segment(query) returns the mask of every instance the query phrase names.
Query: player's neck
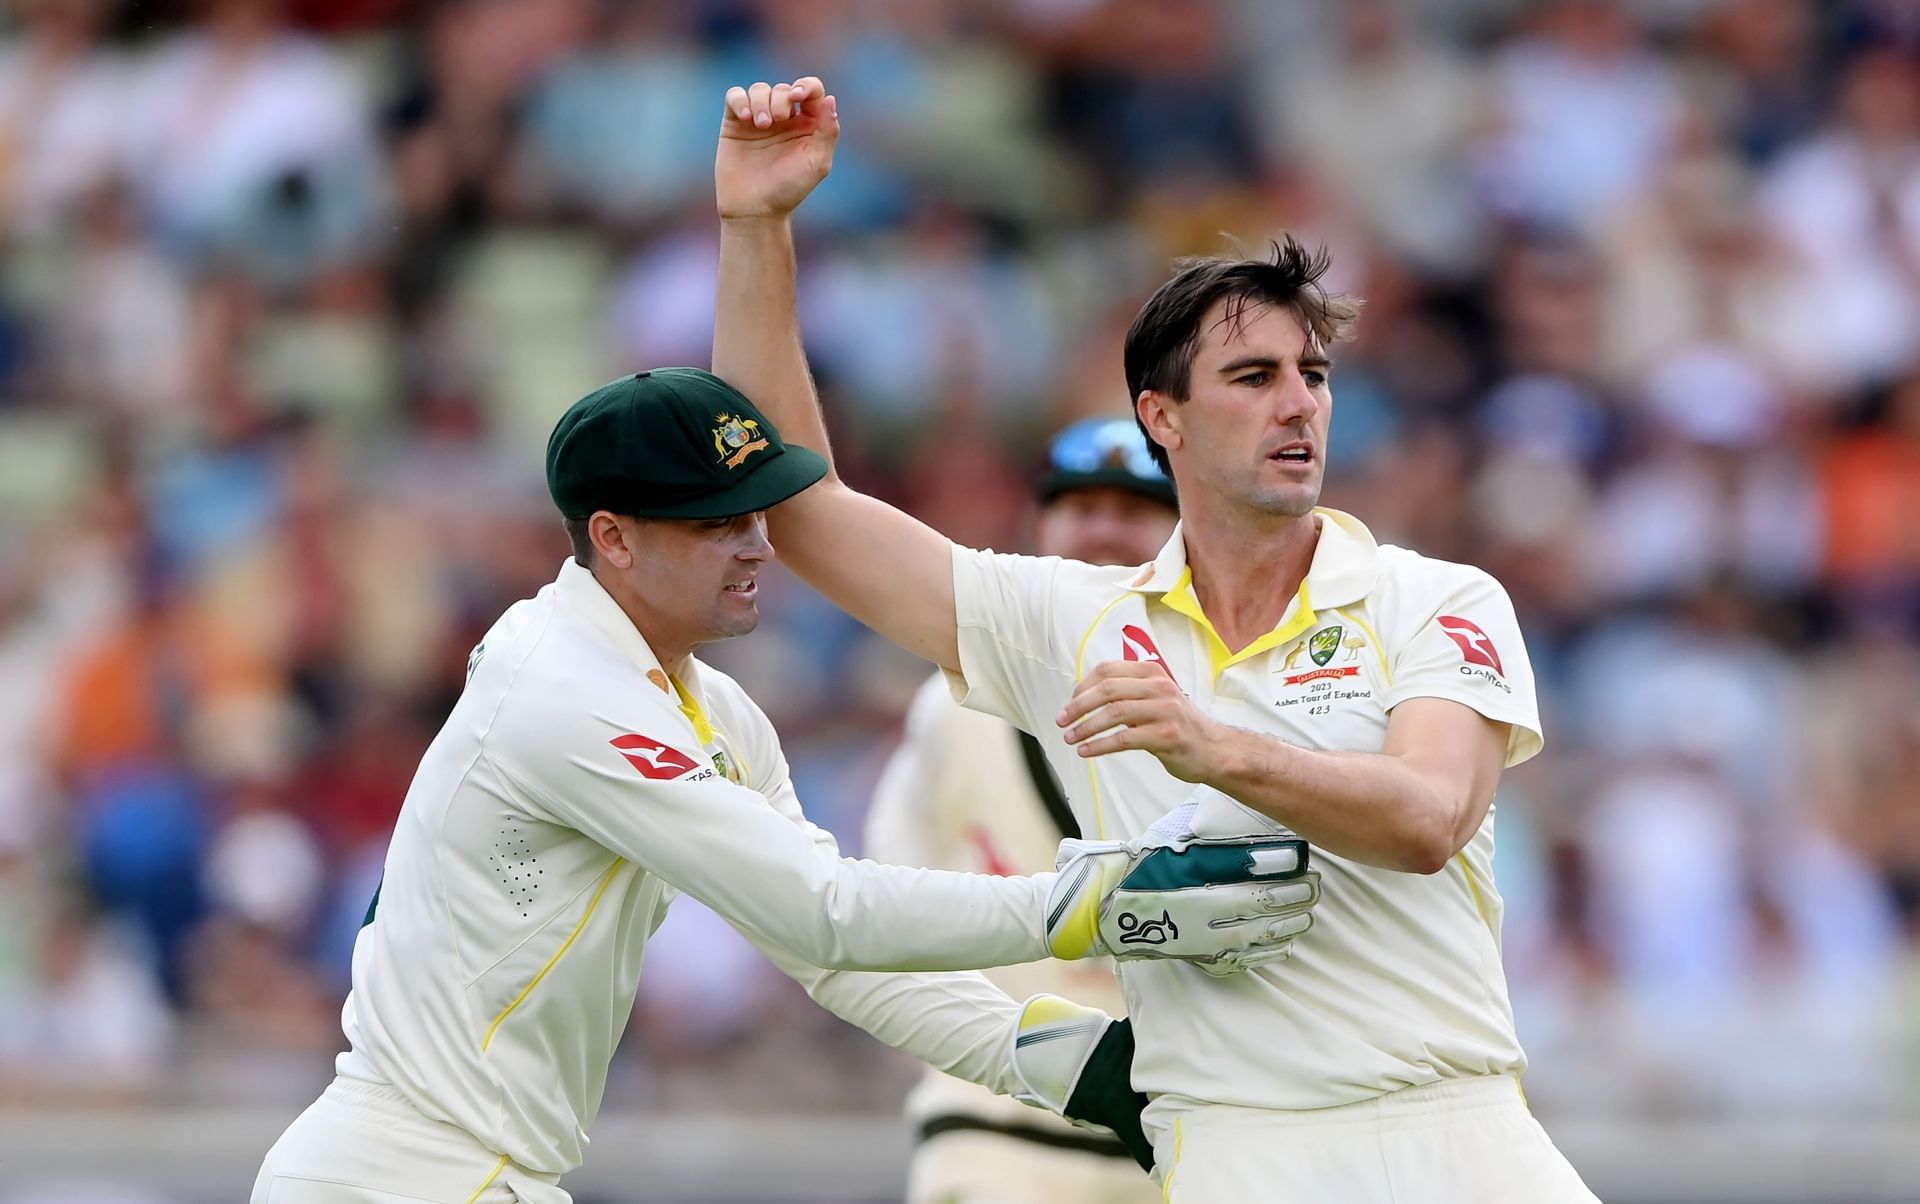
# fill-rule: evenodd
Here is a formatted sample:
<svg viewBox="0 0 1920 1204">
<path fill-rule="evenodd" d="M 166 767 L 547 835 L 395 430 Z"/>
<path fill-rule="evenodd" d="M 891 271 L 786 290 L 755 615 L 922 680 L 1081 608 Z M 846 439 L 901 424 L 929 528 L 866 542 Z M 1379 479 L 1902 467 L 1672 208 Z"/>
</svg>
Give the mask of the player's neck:
<svg viewBox="0 0 1920 1204">
<path fill-rule="evenodd" d="M 1313 514 L 1275 519 L 1260 515 L 1255 521 L 1238 521 L 1218 514 L 1188 514 L 1183 506 L 1182 531 L 1196 599 L 1225 644 L 1236 651 L 1278 626 L 1309 570 L 1318 538 L 1319 520 Z"/>
<path fill-rule="evenodd" d="M 684 678 L 693 650 L 700 641 L 684 635 L 679 635 L 637 595 L 626 588 L 616 574 L 602 572 L 596 563 L 593 570 L 594 577 L 631 622 L 666 673 L 675 678 Z"/>
<path fill-rule="evenodd" d="M 622 605 L 629 617 L 664 671 L 673 679 L 685 680 L 692 653 L 698 642 L 683 636 L 676 636 L 662 629 L 663 625 L 656 621 L 647 621 Z"/>
<path fill-rule="evenodd" d="M 687 678 L 688 667 L 692 658 L 692 646 L 683 646 L 678 649 L 663 649 L 661 644 L 642 630 L 642 636 L 648 640 L 649 647 L 654 650 L 663 670 L 673 679 L 683 681 Z"/>
</svg>

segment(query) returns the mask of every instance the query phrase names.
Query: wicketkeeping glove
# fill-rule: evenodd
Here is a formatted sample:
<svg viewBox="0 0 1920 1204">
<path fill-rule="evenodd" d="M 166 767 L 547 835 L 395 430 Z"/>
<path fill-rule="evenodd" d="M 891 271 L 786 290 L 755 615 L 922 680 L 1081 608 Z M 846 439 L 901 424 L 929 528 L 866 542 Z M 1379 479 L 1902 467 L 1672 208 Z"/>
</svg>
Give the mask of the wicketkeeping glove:
<svg viewBox="0 0 1920 1204">
<path fill-rule="evenodd" d="M 1169 957 L 1192 962 L 1209 973 L 1222 976 L 1290 956 L 1292 941 L 1310 928 L 1320 894 L 1319 875 L 1308 868 L 1308 845 L 1294 836 L 1200 837 L 1191 828 L 1197 803 L 1190 801 L 1161 819 L 1141 837 L 1129 842 L 1063 841 L 1058 852 L 1059 873 L 1048 898 L 1046 928 L 1050 953 L 1065 960 L 1106 954 L 1122 961 Z"/>
<path fill-rule="evenodd" d="M 1042 994 L 1027 999 L 1014 1030 L 1011 1063 L 1018 1085 L 1013 1098 L 1055 1113 L 1082 1127 L 1099 1127 L 1112 1131 L 1142 1168 L 1152 1171 L 1155 1156 L 1140 1121 L 1148 1099 L 1131 1087 L 1130 1076 L 1134 1042 L 1130 1023 L 1058 996 Z"/>
</svg>

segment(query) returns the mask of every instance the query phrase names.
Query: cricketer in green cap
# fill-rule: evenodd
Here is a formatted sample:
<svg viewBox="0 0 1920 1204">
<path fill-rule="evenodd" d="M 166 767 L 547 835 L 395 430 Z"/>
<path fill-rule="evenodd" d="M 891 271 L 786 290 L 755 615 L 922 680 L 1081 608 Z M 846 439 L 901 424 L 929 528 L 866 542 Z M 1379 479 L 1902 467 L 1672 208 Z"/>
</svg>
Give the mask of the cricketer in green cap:
<svg viewBox="0 0 1920 1204">
<path fill-rule="evenodd" d="M 756 572 L 773 557 L 763 512 L 819 481 L 829 469 L 826 460 L 810 450 L 785 444 L 776 429 L 746 397 L 713 374 L 694 368 L 662 368 L 635 374 L 604 385 L 573 404 L 557 423 L 547 446 L 546 469 L 549 490 L 565 521 L 575 560 L 590 571 L 639 628 L 664 665 L 672 666 L 702 643 L 746 634 L 758 626 Z"/>
<path fill-rule="evenodd" d="M 786 445 L 775 428 L 744 395 L 713 374 L 696 368 L 662 368 L 627 376 L 599 388 L 573 404 L 556 425 L 547 447 L 546 470 L 550 493 L 566 519 L 586 519 L 599 509 L 642 518 L 719 519 L 765 510 L 814 484 L 828 472 L 825 459 L 810 450 Z"/>
</svg>

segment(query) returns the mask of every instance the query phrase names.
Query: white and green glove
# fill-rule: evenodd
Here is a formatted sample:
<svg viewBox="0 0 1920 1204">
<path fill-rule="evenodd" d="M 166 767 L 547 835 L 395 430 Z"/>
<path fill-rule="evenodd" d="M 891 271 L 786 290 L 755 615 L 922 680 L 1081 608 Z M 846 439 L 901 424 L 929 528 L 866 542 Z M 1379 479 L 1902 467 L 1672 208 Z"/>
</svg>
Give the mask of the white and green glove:
<svg viewBox="0 0 1920 1204">
<path fill-rule="evenodd" d="M 1058 996 L 1042 994 L 1026 999 L 1012 1034 L 1011 1064 L 1018 1086 L 1011 1094 L 1021 1102 L 1047 1110 L 1083 1127 L 1100 1127 L 1114 1133 L 1144 1170 L 1153 1170 L 1154 1152 L 1143 1131 L 1141 1116 L 1148 1100 L 1131 1086 L 1130 1075 L 1134 1046 L 1130 1022 Z"/>
<path fill-rule="evenodd" d="M 1221 977 L 1289 956 L 1292 941 L 1310 928 L 1320 894 L 1319 875 L 1309 869 L 1307 842 L 1294 836 L 1201 837 L 1192 828 L 1197 803 L 1190 799 L 1132 842 L 1063 841 L 1058 852 L 1058 875 L 1047 901 L 1046 929 L 1050 953 L 1066 960 L 1105 955 L 1122 961 L 1161 958 L 1185 960 Z"/>
</svg>

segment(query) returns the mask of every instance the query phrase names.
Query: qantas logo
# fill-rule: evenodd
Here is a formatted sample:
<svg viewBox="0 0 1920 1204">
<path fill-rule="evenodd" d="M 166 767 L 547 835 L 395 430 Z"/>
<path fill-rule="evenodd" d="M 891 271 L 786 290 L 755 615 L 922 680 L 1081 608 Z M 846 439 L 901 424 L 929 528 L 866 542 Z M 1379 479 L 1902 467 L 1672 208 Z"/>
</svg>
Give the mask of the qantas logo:
<svg viewBox="0 0 1920 1204">
<path fill-rule="evenodd" d="M 1476 624 L 1466 619 L 1455 616 L 1440 616 L 1437 621 L 1445 632 L 1461 650 L 1464 658 L 1467 662 L 1492 668 L 1496 674 L 1504 676 L 1504 671 L 1498 654 L 1489 636 Z"/>
<path fill-rule="evenodd" d="M 1133 662 L 1147 662 L 1156 664 L 1172 678 L 1171 671 L 1148 632 L 1139 626 L 1130 624 L 1122 627 L 1123 660 Z"/>
<path fill-rule="evenodd" d="M 671 780 L 679 778 L 699 767 L 697 762 L 681 751 L 646 736 L 630 733 L 613 738 L 610 742 L 645 778 L 652 780 Z"/>
</svg>

